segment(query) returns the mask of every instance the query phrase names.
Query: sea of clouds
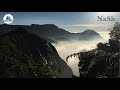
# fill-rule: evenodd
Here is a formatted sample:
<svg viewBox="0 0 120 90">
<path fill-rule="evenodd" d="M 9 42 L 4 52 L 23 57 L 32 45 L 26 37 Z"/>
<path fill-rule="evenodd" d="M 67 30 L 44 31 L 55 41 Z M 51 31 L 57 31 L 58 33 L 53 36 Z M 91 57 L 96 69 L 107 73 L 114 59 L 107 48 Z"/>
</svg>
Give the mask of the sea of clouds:
<svg viewBox="0 0 120 90">
<path fill-rule="evenodd" d="M 84 50 L 88 50 L 86 51 L 96 48 L 96 44 L 100 42 L 96 41 L 92 41 L 94 42 L 88 41 L 72 40 L 70 41 L 61 41 L 58 43 L 53 43 L 53 47 L 54 45 L 56 49 L 61 58 L 65 61 L 66 61 L 66 57 L 69 55 L 74 54 L 72 53 L 77 53 Z M 67 63 L 71 68 L 74 74 L 74 75 L 79 76 L 78 62 L 79 62 L 78 58 L 77 57 L 73 57 L 68 59 L 68 63 Z"/>
</svg>

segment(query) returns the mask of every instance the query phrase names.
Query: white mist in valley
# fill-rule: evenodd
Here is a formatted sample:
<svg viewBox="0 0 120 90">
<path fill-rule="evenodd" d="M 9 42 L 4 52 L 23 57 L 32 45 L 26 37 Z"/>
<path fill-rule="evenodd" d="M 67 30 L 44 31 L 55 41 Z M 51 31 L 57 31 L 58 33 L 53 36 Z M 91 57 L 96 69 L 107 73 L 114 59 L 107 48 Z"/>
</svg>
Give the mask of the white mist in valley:
<svg viewBox="0 0 120 90">
<path fill-rule="evenodd" d="M 66 57 L 69 55 L 74 54 L 72 53 L 77 53 L 84 50 L 88 50 L 86 51 L 96 48 L 96 43 L 97 45 L 98 41 L 90 42 L 92 41 L 83 41 L 73 40 L 71 41 L 61 41 L 58 43 L 53 43 L 53 44 L 55 47 L 58 53 L 63 60 L 66 61 Z M 68 63 L 67 63 L 70 67 L 72 70 L 74 74 L 74 75 L 79 76 L 79 72 L 78 65 L 79 59 L 77 57 L 73 57 L 68 59 Z"/>
</svg>

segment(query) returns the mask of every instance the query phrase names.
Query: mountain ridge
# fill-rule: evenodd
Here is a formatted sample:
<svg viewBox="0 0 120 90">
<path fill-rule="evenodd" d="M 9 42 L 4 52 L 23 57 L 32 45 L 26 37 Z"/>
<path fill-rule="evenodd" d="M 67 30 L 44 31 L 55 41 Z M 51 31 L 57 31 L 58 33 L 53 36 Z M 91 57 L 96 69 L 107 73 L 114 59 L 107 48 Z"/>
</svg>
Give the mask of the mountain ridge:
<svg viewBox="0 0 120 90">
<path fill-rule="evenodd" d="M 67 63 L 62 60 L 58 54 L 54 46 L 50 43 L 49 43 L 45 40 L 34 34 L 29 32 L 24 29 L 20 28 L 16 29 L 18 30 L 11 31 L 11 32 L 0 35 L 0 63 L 0 77 L 11 78 L 9 77 L 18 78 L 55 78 L 53 77 L 60 78 L 68 78 L 72 77 L 73 72 L 67 64 Z"/>
<path fill-rule="evenodd" d="M 61 28 L 60 28 L 57 26 L 53 24 L 45 24 L 41 25 L 37 24 L 25 25 L 8 25 L 2 24 L 4 25 L 0 25 L 0 31 L 1 29 L 0 33 L 4 33 L 8 32 L 12 30 L 14 30 L 20 27 L 25 29 L 29 32 L 33 33 L 41 37 L 42 37 L 47 40 L 47 41 L 53 43 L 51 42 L 55 42 L 63 40 L 91 40 L 91 41 L 95 39 L 95 40 L 97 39 L 101 41 L 103 40 L 104 42 L 104 38 L 99 34 L 93 30 L 86 30 L 80 33 L 72 33 Z M 3 28 L 3 32 L 2 30 Z"/>
</svg>

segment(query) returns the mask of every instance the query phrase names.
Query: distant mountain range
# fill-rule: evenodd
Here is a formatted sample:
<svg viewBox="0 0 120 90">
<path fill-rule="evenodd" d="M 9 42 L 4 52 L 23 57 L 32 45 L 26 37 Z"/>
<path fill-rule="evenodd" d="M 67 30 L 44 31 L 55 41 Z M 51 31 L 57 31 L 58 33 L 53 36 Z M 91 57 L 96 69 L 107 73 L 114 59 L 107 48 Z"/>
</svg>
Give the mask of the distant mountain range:
<svg viewBox="0 0 120 90">
<path fill-rule="evenodd" d="M 91 41 L 95 41 L 93 40 L 101 41 L 105 41 L 103 37 L 99 34 L 93 30 L 87 30 L 83 32 L 79 33 L 71 33 L 61 28 L 60 28 L 53 24 L 48 24 L 40 25 L 36 24 L 28 25 L 9 25 L 4 24 L 0 25 L 0 34 L 6 33 L 10 31 L 14 30 L 18 28 L 22 28 L 27 30 L 27 31 L 35 34 L 43 38 L 49 42 L 52 43 L 65 40 L 76 40 Z"/>
<path fill-rule="evenodd" d="M 61 59 L 58 54 L 54 46 L 50 43 L 49 43 L 45 40 L 34 34 L 29 32 L 22 28 L 14 29 L 17 27 L 11 26 L 7 26 L 7 27 L 3 25 L 2 28 L 4 27 L 4 30 L 9 30 L 16 29 L 12 31 L 1 35 L 0 36 L 0 78 L 71 78 L 73 74 L 72 70 L 71 69 L 64 60 Z"/>
</svg>

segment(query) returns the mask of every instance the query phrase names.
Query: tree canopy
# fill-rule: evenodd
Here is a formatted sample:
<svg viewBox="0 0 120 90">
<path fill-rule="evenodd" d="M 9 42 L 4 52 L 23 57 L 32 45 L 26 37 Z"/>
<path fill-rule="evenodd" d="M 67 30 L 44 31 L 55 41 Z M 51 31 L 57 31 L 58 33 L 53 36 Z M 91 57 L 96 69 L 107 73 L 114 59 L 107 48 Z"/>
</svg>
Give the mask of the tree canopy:
<svg viewBox="0 0 120 90">
<path fill-rule="evenodd" d="M 110 34 L 110 40 L 109 38 L 108 43 L 101 43 L 101 42 L 97 44 L 97 48 L 94 49 L 90 51 L 75 53 L 76 54 L 72 54 L 66 58 L 68 59 L 71 55 L 71 57 L 74 56 L 78 56 L 79 62 L 78 67 L 79 65 L 80 78 L 118 78 L 119 76 L 119 59 L 120 53 L 119 49 L 120 45 L 119 42 L 120 44 L 120 23 L 118 22 L 115 23 L 113 28 L 109 29 L 110 31 L 109 36 Z"/>
</svg>

